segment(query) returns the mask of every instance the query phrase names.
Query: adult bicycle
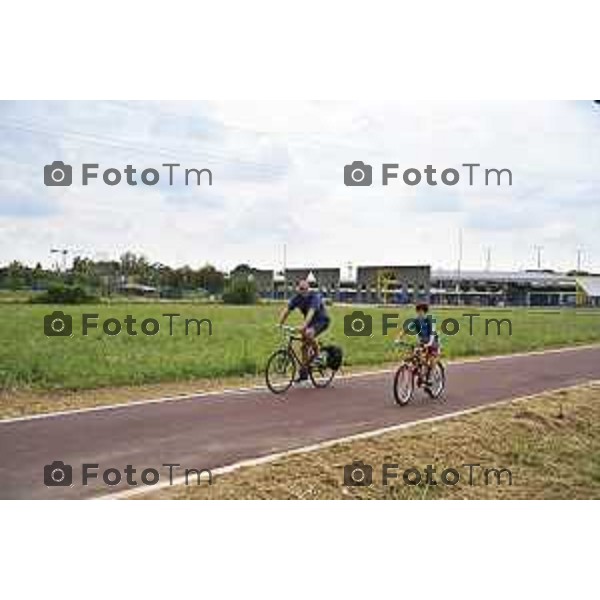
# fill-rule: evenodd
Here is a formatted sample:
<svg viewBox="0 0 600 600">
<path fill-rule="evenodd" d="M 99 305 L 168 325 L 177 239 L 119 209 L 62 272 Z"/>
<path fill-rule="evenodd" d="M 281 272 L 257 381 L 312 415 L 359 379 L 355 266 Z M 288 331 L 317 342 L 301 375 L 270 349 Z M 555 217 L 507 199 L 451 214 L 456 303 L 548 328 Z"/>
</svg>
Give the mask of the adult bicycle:
<svg viewBox="0 0 600 600">
<path fill-rule="evenodd" d="M 286 392 L 296 380 L 296 376 L 304 366 L 301 355 L 296 349 L 295 342 L 305 343 L 297 327 L 285 325 L 280 326 L 282 336 L 279 348 L 272 353 L 267 362 L 265 372 L 266 385 L 274 394 L 280 394 Z M 307 367 L 309 379 L 316 388 L 326 388 L 332 381 L 339 367 L 333 359 L 332 352 L 332 346 L 322 346 L 319 353 L 315 356 L 310 355 Z"/>
</svg>

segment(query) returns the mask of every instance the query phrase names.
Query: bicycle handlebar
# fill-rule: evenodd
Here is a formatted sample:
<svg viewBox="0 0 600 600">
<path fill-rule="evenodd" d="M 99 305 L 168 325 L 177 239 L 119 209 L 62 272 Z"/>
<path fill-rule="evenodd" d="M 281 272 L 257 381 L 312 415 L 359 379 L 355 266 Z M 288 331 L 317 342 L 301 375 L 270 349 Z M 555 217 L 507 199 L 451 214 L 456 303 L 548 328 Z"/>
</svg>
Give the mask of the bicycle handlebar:
<svg viewBox="0 0 600 600">
<path fill-rule="evenodd" d="M 417 345 L 402 341 L 403 340 L 394 340 L 393 343 L 395 346 L 399 346 L 411 349 L 413 349 L 417 347 Z"/>
<path fill-rule="evenodd" d="M 298 339 L 298 340 L 302 339 L 300 332 L 298 327 L 287 325 L 277 325 L 277 327 L 283 335 L 287 335 L 294 339 Z"/>
</svg>

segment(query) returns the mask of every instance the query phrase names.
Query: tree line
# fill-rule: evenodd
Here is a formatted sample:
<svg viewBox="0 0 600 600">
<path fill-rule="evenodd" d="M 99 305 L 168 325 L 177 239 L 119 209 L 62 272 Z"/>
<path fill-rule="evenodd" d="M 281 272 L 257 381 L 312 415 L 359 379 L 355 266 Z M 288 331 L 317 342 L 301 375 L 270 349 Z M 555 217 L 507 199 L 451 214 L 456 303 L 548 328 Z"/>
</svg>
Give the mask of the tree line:
<svg viewBox="0 0 600 600">
<path fill-rule="evenodd" d="M 151 263 L 142 255 L 127 251 L 116 261 L 96 261 L 80 256 L 75 256 L 69 269 L 45 269 L 39 262 L 33 267 L 14 261 L 5 266 L 0 266 L 0 289 L 42 291 L 57 285 L 81 286 L 99 295 L 110 295 L 122 290 L 123 286 L 137 284 L 154 288 L 162 294 L 176 296 L 186 292 L 200 292 L 211 295 L 219 295 L 224 292 L 227 282 L 227 275 L 210 264 L 195 269 L 187 265 L 177 269 L 158 262 Z"/>
</svg>

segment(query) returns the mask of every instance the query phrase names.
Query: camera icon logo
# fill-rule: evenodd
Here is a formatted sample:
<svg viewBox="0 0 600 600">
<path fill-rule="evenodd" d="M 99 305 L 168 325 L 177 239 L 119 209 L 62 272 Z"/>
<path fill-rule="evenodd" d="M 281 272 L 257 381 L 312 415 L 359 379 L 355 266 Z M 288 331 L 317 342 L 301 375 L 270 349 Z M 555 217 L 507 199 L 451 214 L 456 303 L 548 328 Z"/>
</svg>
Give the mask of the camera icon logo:
<svg viewBox="0 0 600 600">
<path fill-rule="evenodd" d="M 366 164 L 361 161 L 355 161 L 348 165 L 344 166 L 344 184 L 347 186 L 368 186 L 372 185 L 372 166 Z"/>
<path fill-rule="evenodd" d="M 44 316 L 44 332 L 47 337 L 68 337 L 72 335 L 72 317 L 60 311 L 56 311 L 52 313 Z"/>
<path fill-rule="evenodd" d="M 344 486 L 370 486 L 372 483 L 372 473 L 373 469 L 371 465 L 355 460 L 352 464 L 344 466 Z"/>
<path fill-rule="evenodd" d="M 372 316 L 364 313 L 363 311 L 353 311 L 351 314 L 344 316 L 344 332 L 347 337 L 354 337 L 363 336 L 367 337 L 372 335 Z"/>
<path fill-rule="evenodd" d="M 44 184 L 47 186 L 70 186 L 72 183 L 72 166 L 68 165 L 61 161 L 54 161 L 53 163 L 44 166 Z"/>
<path fill-rule="evenodd" d="M 48 487 L 68 487 L 72 485 L 72 466 L 68 465 L 61 461 L 54 461 L 50 464 L 44 466 L 44 484 Z"/>
</svg>

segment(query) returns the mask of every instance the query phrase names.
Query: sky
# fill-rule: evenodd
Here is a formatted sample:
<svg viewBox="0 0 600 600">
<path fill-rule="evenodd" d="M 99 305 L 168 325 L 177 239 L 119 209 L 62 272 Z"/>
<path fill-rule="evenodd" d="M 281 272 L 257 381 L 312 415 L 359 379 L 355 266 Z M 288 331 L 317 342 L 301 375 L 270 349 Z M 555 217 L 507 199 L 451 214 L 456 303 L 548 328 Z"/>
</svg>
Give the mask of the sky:
<svg viewBox="0 0 600 600">
<path fill-rule="evenodd" d="M 579 249 L 583 268 L 600 272 L 600 106 L 589 101 L 563 102 L 474 103 L 345 101 L 341 102 L 242 102 L 0 101 L 0 266 L 13 260 L 49 266 L 55 261 L 51 248 L 67 249 L 69 262 L 76 254 L 99 260 L 114 259 L 127 250 L 145 255 L 152 262 L 197 267 L 209 262 L 225 270 L 245 262 L 261 268 L 282 268 L 285 244 L 288 267 L 427 264 L 435 268 L 456 269 L 462 230 L 462 269 L 483 269 L 489 248 L 492 270 L 536 268 L 538 246 L 543 268 L 562 270 L 575 268 Z M 155 186 L 121 184 L 107 187 L 99 178 L 81 186 L 81 163 L 99 163 L 101 173 L 108 168 L 124 169 L 129 163 L 138 170 L 159 168 L 162 180 Z M 401 179 L 403 169 L 423 169 L 429 164 L 439 172 L 447 168 L 459 169 L 462 179 L 454 186 L 420 184 L 408 187 Z M 164 162 L 178 162 L 182 168 L 211 169 L 213 185 L 185 186 L 181 177 L 170 187 Z M 484 168 L 511 169 L 513 186 L 484 185 L 482 174 L 471 187 L 463 163 L 479 163 Z M 74 181 L 69 187 L 44 186 L 44 166 L 57 160 L 73 165 Z M 373 186 L 345 187 L 343 166 L 359 160 L 373 166 Z M 381 186 L 381 164 L 398 163 L 400 178 Z"/>
</svg>

